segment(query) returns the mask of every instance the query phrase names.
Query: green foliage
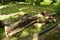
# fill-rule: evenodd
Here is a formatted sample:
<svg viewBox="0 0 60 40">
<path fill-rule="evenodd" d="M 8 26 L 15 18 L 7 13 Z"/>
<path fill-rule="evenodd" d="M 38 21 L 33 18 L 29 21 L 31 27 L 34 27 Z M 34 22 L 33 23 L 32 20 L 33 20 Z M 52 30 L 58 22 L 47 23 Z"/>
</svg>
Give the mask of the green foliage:
<svg viewBox="0 0 60 40">
<path fill-rule="evenodd" d="M 60 5 L 59 5 L 55 8 L 55 12 L 59 13 L 57 14 L 60 15 Z"/>
<path fill-rule="evenodd" d="M 52 3 L 50 2 L 41 2 L 40 6 L 41 5 L 50 5 Z"/>
<path fill-rule="evenodd" d="M 0 28 L 0 35 L 4 33 L 4 28 Z"/>
</svg>

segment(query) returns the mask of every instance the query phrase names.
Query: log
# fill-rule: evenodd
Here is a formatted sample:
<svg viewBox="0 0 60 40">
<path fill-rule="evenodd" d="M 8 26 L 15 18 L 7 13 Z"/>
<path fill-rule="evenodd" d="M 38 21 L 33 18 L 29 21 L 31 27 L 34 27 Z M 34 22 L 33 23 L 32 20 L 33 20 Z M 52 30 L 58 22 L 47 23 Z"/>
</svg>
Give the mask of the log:
<svg viewBox="0 0 60 40">
<path fill-rule="evenodd" d="M 34 23 L 37 18 L 31 17 L 29 16 L 28 18 L 24 18 L 28 16 L 27 15 L 22 17 L 17 21 L 17 22 L 9 26 L 5 26 L 5 31 L 7 38 L 9 34 L 9 36 L 10 36 L 17 33 L 18 32 L 22 30 L 33 23 Z M 12 33 L 12 31 L 13 31 L 13 32 Z"/>
<path fill-rule="evenodd" d="M 30 16 L 32 15 L 28 16 L 30 15 L 25 15 L 21 17 L 18 21 L 13 24 L 9 26 L 5 26 L 5 31 L 7 38 L 9 36 L 13 36 L 11 35 L 15 34 L 20 31 L 32 24 L 36 22 L 38 17 L 40 16 L 41 17 L 40 15 L 42 14 L 36 14 L 38 15 Z M 42 18 L 43 18 L 43 17 L 42 16 Z M 8 29 L 7 30 L 7 28 L 8 28 Z M 12 31 L 13 31 L 13 32 L 12 33 Z"/>
<path fill-rule="evenodd" d="M 43 15 L 41 14 L 37 14 L 33 16 L 29 15 L 31 16 L 27 15 L 25 15 L 21 17 L 18 21 L 14 23 L 9 26 L 5 26 L 5 33 L 7 37 L 10 36 L 11 36 L 17 33 L 18 32 L 22 31 L 23 29 L 36 22 L 38 18 L 39 19 L 42 19 L 40 21 L 44 22 L 45 21 L 46 21 Z"/>
<path fill-rule="evenodd" d="M 10 37 L 15 34 L 23 30 L 27 27 L 35 22 L 36 21 L 34 21 L 30 23 L 24 27 L 20 28 L 16 28 L 15 30 L 9 31 L 11 32 L 7 34 L 6 32 L 6 36 L 9 37 Z"/>
</svg>

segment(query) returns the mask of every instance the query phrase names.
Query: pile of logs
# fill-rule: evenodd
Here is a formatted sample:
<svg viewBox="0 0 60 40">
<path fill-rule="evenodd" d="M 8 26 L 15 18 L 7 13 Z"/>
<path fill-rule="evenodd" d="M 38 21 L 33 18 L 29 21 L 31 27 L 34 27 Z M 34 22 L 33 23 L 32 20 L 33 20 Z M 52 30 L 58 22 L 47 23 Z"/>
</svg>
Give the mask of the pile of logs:
<svg viewBox="0 0 60 40">
<path fill-rule="evenodd" d="M 45 26 L 47 23 L 52 22 L 56 22 L 56 18 L 55 20 L 54 15 L 56 15 L 56 13 L 49 14 L 45 11 L 43 12 L 39 12 L 35 15 L 32 15 L 26 14 L 19 18 L 19 20 L 14 23 L 9 25 L 8 23 L 6 24 L 5 25 L 5 33 L 7 37 L 11 36 L 17 33 L 18 32 L 19 32 L 31 25 L 34 25 L 35 26 L 40 23 L 41 24 L 43 24 L 40 26 Z"/>
</svg>

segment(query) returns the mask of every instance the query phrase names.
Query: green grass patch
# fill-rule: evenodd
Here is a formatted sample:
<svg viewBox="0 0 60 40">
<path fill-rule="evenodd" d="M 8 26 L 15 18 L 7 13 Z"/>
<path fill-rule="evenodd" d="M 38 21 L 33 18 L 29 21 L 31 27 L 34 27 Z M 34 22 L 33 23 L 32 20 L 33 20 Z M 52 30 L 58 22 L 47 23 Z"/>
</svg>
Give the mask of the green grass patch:
<svg viewBox="0 0 60 40">
<path fill-rule="evenodd" d="M 9 4 L 7 7 L 0 9 L 0 14 L 8 14 L 12 13 L 19 12 L 19 7 L 16 6 L 18 5 L 13 4 Z"/>
<path fill-rule="evenodd" d="M 23 9 L 20 11 L 29 12 L 27 13 L 32 12 L 36 13 L 39 12 L 48 11 L 48 13 L 50 13 L 54 12 L 54 6 L 37 6 L 27 5 L 29 6 L 25 6 L 26 8 L 27 9 Z M 23 8 L 24 8 L 24 7 L 23 7 Z"/>
<path fill-rule="evenodd" d="M 9 4 L 8 5 L 6 8 L 0 9 L 0 14 L 8 14 L 17 12 L 24 11 L 22 12 L 32 13 L 36 13 L 40 11 L 41 12 L 45 10 L 49 12 L 50 14 L 50 12 L 54 12 L 55 10 L 54 11 L 54 6 L 50 6 L 46 5 L 38 6 L 28 5 L 24 5 L 12 4 L 13 3 Z"/>
</svg>

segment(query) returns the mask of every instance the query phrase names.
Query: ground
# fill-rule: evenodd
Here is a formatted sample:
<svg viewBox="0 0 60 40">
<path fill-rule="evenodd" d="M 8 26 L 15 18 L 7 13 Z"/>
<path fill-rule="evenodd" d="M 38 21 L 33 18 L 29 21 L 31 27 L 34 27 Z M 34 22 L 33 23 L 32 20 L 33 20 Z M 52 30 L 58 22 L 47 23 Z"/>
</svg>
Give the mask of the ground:
<svg viewBox="0 0 60 40">
<path fill-rule="evenodd" d="M 34 15 L 39 12 L 38 12 L 47 11 L 48 13 L 52 13 L 55 12 L 57 9 L 56 8 L 58 8 L 58 6 L 48 5 L 48 6 L 46 5 L 46 6 L 35 6 L 35 5 L 34 6 L 33 5 L 19 5 L 19 4 L 12 4 L 12 3 L 8 4 L 9 5 L 0 9 L 0 14 L 2 14 L 2 15 L 5 14 L 8 15 L 8 14 L 12 14 L 13 13 L 25 12 L 26 14 L 31 14 Z M 32 27 L 27 28 L 22 31 L 22 32 L 20 32 L 15 35 L 9 38 L 6 38 L 3 33 L 4 33 L 4 29 L 3 28 L 2 29 L 0 28 L 0 35 L 1 35 L 0 40 L 32 40 L 33 37 L 33 35 L 35 32 L 38 32 L 42 30 L 38 28 L 36 28 L 33 30 L 33 28 Z M 58 26 L 52 30 L 50 31 L 41 36 L 40 37 L 41 40 L 59 40 L 60 38 L 59 37 L 60 37 L 60 27 Z M 10 18 L 11 21 L 14 21 L 15 19 L 11 17 Z M 27 36 L 28 34 L 29 36 Z M 58 11 L 59 12 L 59 11 Z M 12 19 L 12 20 L 11 19 Z"/>
</svg>

